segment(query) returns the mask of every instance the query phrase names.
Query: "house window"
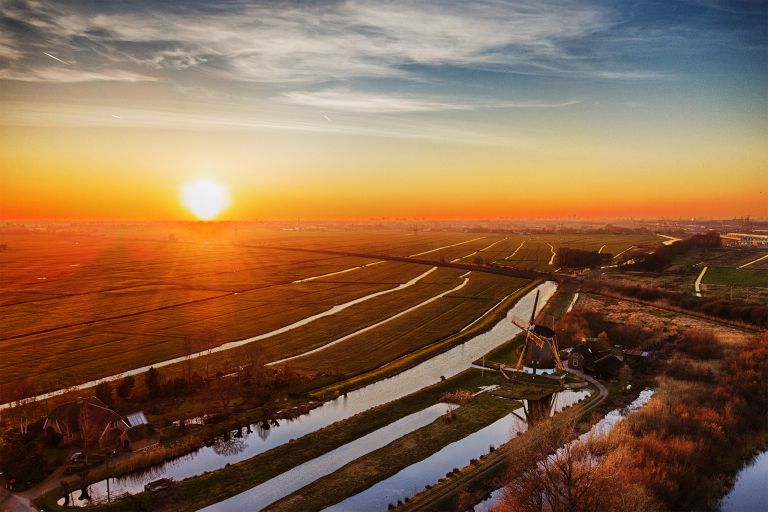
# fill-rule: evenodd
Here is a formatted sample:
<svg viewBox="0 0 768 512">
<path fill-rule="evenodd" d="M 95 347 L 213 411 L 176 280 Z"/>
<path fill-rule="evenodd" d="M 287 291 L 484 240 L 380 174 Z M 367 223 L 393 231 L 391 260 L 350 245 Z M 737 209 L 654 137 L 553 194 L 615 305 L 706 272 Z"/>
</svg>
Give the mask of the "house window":
<svg viewBox="0 0 768 512">
<path fill-rule="evenodd" d="M 578 358 L 574 358 L 571 365 L 572 367 L 577 368 L 579 367 L 579 363 Z"/>
</svg>

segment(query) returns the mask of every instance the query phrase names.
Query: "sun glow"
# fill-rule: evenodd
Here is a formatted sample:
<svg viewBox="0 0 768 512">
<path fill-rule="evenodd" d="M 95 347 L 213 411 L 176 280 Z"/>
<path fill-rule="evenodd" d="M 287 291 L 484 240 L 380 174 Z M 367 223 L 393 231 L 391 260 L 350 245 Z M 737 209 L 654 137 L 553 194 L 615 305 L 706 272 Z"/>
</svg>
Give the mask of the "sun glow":
<svg viewBox="0 0 768 512">
<path fill-rule="evenodd" d="M 187 184 L 182 188 L 181 195 L 182 201 L 185 207 L 189 209 L 196 217 L 202 220 L 211 220 L 222 212 L 229 205 L 229 197 L 227 191 L 221 184 L 209 179 L 201 179 Z"/>
</svg>

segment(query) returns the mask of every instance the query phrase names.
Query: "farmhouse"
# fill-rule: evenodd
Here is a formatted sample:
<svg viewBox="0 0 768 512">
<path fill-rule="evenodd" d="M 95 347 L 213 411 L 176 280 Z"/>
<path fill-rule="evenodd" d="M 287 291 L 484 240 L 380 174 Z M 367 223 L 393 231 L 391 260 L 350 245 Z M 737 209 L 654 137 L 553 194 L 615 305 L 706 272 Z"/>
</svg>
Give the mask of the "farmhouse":
<svg viewBox="0 0 768 512">
<path fill-rule="evenodd" d="M 58 405 L 50 414 L 44 424 L 44 429 L 49 429 L 62 436 L 62 440 L 66 444 L 81 442 L 86 445 L 92 445 L 97 444 L 102 447 L 112 444 L 121 433 L 129 427 L 121 415 L 109 408 L 102 402 L 93 396 Z"/>
<path fill-rule="evenodd" d="M 622 351 L 626 361 L 631 364 L 644 364 L 648 362 L 653 360 L 653 354 L 649 351 L 645 351 L 637 349 L 626 349 Z"/>
<path fill-rule="evenodd" d="M 609 354 L 594 361 L 595 375 L 597 378 L 611 380 L 615 379 L 618 374 L 619 369 L 623 366 L 623 362 L 621 358 L 613 354 Z"/>
<path fill-rule="evenodd" d="M 154 445 L 159 442 L 159 437 L 153 427 L 148 422 L 146 417 L 143 412 L 138 412 L 130 415 L 126 416 L 125 420 L 128 428 L 123 431 L 120 436 L 120 443 L 123 448 L 133 451 L 138 451 Z"/>
<path fill-rule="evenodd" d="M 568 357 L 568 367 L 590 373 L 592 373 L 594 369 L 594 363 L 595 355 L 591 348 L 585 343 L 577 345 L 570 350 Z"/>
</svg>

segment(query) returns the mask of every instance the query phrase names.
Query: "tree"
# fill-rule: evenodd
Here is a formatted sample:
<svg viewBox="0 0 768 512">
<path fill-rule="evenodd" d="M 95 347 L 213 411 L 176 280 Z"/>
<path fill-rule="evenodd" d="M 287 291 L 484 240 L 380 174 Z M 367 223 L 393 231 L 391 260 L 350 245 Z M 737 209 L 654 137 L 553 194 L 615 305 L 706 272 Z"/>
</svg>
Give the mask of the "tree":
<svg viewBox="0 0 768 512">
<path fill-rule="evenodd" d="M 597 349 L 601 351 L 606 351 L 611 349 L 611 344 L 608 336 L 605 331 L 601 331 L 597 337 Z"/>
<path fill-rule="evenodd" d="M 543 426 L 541 438 L 519 448 L 510 459 L 503 500 L 498 509 L 503 512 L 539 512 L 543 511 L 560 512 L 637 512 L 655 510 L 657 506 L 644 487 L 636 484 L 624 474 L 625 469 L 632 467 L 634 460 L 633 454 L 620 444 L 612 443 L 607 436 L 593 437 L 583 441 L 570 441 L 574 435 L 573 423 L 569 421 L 564 424 L 552 423 Z"/>
<path fill-rule="evenodd" d="M 83 451 L 85 455 L 86 466 L 88 462 L 88 451 L 89 443 L 94 435 L 93 431 L 94 427 L 90 411 L 87 404 L 83 402 L 78 414 L 78 425 L 83 443 Z"/>
<path fill-rule="evenodd" d="M 229 411 L 229 409 L 235 390 L 230 378 L 224 377 L 219 371 L 209 388 L 212 398 L 218 402 L 226 415 Z"/>
<path fill-rule="evenodd" d="M 100 383 L 96 386 L 95 391 L 96 397 L 108 406 L 112 407 L 114 403 L 113 396 L 113 391 L 110 383 L 105 381 Z"/>
<path fill-rule="evenodd" d="M 134 376 L 127 376 L 118 383 L 116 391 L 117 396 L 124 400 L 128 400 L 130 398 L 135 382 Z"/>
<path fill-rule="evenodd" d="M 618 374 L 618 378 L 619 386 L 622 391 L 626 391 L 627 387 L 631 383 L 633 375 L 632 369 L 628 365 L 624 365 L 619 369 Z"/>
<path fill-rule="evenodd" d="M 151 366 L 145 375 L 145 385 L 147 389 L 148 394 L 150 398 L 156 398 L 160 396 L 161 392 L 161 381 L 160 372 L 156 369 Z"/>
<path fill-rule="evenodd" d="M 196 345 L 197 345 L 193 339 L 189 337 L 186 337 L 183 342 L 183 350 L 185 357 L 183 364 L 185 379 L 190 383 L 192 379 L 193 367 L 193 360 L 192 356 L 196 351 Z"/>
</svg>

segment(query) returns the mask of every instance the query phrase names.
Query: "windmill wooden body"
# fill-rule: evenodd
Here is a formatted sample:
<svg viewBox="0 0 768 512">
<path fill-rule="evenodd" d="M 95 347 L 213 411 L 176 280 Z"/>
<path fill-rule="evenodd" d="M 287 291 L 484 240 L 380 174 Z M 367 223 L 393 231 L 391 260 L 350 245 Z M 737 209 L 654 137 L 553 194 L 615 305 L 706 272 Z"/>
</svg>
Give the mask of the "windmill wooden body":
<svg viewBox="0 0 768 512">
<path fill-rule="evenodd" d="M 534 374 L 538 374 L 540 370 L 542 374 L 551 373 L 558 369 L 562 370 L 563 366 L 559 354 L 555 332 L 549 327 L 539 324 L 534 324 L 539 297 L 539 292 L 537 291 L 528 327 L 524 326 L 514 320 L 511 321 L 524 331 L 526 335 L 522 351 L 515 367 L 516 370 L 530 370 Z"/>
</svg>

